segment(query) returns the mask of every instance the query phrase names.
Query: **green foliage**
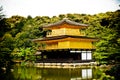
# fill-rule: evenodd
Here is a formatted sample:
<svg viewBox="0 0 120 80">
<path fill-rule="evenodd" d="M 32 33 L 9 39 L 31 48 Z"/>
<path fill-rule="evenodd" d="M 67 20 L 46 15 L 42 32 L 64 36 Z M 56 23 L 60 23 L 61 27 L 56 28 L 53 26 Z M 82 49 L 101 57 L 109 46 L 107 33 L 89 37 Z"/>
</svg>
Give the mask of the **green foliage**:
<svg viewBox="0 0 120 80">
<path fill-rule="evenodd" d="M 0 41 L 0 69 L 4 67 L 4 69 L 5 67 L 7 71 L 8 69 L 8 72 L 11 67 L 12 62 L 12 58 L 11 53 L 14 48 L 14 40 L 12 36 L 10 35 L 12 34 L 5 34 L 1 40 Z"/>
<path fill-rule="evenodd" d="M 34 61 L 35 60 L 35 56 L 33 54 L 35 51 L 30 48 L 25 48 L 27 49 L 23 48 L 20 48 L 20 50 L 18 54 L 18 57 L 22 59 L 20 60 L 29 61 Z"/>
<path fill-rule="evenodd" d="M 3 10 L 1 6 L 0 9 L 0 76 L 2 79 L 3 75 L 3 68 L 7 69 L 6 70 L 5 74 L 6 73 L 9 71 L 10 71 L 11 66 L 12 62 L 11 52 L 14 46 L 14 41 L 11 35 L 10 34 L 6 34 L 6 32 L 10 30 L 9 26 L 6 21 L 6 19 L 5 19 L 3 14 L 2 11 Z"/>
<path fill-rule="evenodd" d="M 107 75 L 104 73 L 103 72 L 100 78 L 100 80 L 115 80 L 115 78 L 113 76 Z"/>
<path fill-rule="evenodd" d="M 113 76 L 114 76 L 115 80 L 119 80 L 120 78 L 120 64 L 113 66 L 111 69 L 106 71 L 106 74 Z"/>
<path fill-rule="evenodd" d="M 8 19 L 2 18 L 4 19 L 0 19 L 0 37 L 4 36 L 5 33 L 9 31 L 10 31 L 10 26 L 7 22 L 6 20 Z M 1 16 L 1 15 L 0 14 L 0 16 Z"/>
<path fill-rule="evenodd" d="M 11 30 L 9 31 L 10 35 L 11 33 L 13 37 L 15 37 L 17 33 L 21 32 L 22 31 L 22 27 L 23 27 L 26 21 L 26 18 L 19 16 L 12 16 L 12 17 L 7 19 L 7 22 L 10 26 Z"/>
<path fill-rule="evenodd" d="M 106 64 L 106 62 L 110 63 L 115 62 L 119 62 L 118 60 L 120 59 L 119 55 L 120 56 L 119 54 L 118 56 L 120 49 L 119 50 L 120 45 L 119 40 L 120 36 L 118 35 L 120 35 L 119 30 L 120 32 L 120 27 L 117 27 L 120 25 L 119 20 L 120 22 L 120 12 L 119 10 L 115 12 L 108 12 L 104 14 L 99 14 L 94 16 L 98 17 L 96 19 L 92 19 L 91 21 L 91 25 L 88 29 L 87 32 L 86 30 L 88 36 L 97 37 L 99 40 L 100 41 L 96 43 L 96 48 L 97 46 L 96 50 L 94 54 L 95 59 L 100 62 L 105 62 Z"/>
</svg>

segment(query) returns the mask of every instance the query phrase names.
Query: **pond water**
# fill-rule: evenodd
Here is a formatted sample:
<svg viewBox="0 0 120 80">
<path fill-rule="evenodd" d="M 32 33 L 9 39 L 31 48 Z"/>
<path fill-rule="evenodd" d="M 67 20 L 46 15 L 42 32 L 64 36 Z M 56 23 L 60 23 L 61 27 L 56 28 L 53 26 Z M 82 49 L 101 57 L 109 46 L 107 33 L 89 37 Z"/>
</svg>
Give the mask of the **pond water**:
<svg viewBox="0 0 120 80">
<path fill-rule="evenodd" d="M 12 77 L 9 77 L 9 80 L 86 80 L 99 79 L 101 75 L 101 71 L 98 67 L 97 69 L 95 68 L 89 68 L 91 67 L 87 68 L 70 68 L 72 69 L 66 68 L 44 68 L 30 67 L 26 67 L 16 66 L 15 65 L 14 70 L 11 74 L 11 75 L 8 76 L 11 76 L 12 75 Z"/>
</svg>

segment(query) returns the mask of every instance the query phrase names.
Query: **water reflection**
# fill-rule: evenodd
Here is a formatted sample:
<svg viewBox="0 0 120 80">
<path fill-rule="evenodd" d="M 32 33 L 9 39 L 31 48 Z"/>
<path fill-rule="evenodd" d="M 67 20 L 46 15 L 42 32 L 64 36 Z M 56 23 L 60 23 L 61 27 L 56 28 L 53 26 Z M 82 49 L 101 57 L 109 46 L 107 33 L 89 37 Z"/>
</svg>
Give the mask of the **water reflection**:
<svg viewBox="0 0 120 80">
<path fill-rule="evenodd" d="M 92 77 L 92 69 L 82 69 L 82 79 L 91 79 Z"/>
<path fill-rule="evenodd" d="M 55 69 L 51 68 L 43 68 L 27 67 L 15 67 L 13 74 L 14 74 L 14 78 L 17 80 L 90 80 L 94 79 L 92 78 L 97 79 L 96 74 L 95 76 L 96 69 L 88 68 L 84 68 L 74 69 L 76 68 L 72 69 L 62 69 L 64 68 L 59 69 L 55 68 L 57 69 L 53 68 Z"/>
</svg>

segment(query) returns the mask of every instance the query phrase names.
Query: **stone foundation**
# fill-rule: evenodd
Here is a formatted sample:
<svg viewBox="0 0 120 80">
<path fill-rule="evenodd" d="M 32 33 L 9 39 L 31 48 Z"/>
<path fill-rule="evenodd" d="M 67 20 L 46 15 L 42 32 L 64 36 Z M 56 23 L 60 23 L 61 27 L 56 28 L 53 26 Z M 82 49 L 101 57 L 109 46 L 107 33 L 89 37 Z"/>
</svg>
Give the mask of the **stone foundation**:
<svg viewBox="0 0 120 80">
<path fill-rule="evenodd" d="M 98 64 L 95 62 L 90 62 L 88 63 L 35 63 L 35 67 L 48 68 L 80 68 L 86 66 L 96 66 Z"/>
</svg>

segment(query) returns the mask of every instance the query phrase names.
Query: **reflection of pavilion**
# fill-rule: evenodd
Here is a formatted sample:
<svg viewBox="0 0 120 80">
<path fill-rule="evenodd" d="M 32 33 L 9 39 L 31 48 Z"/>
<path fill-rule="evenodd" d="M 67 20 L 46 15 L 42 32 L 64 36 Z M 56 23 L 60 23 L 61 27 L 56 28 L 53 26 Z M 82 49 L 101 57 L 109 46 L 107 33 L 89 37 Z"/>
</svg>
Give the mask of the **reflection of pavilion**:
<svg viewBox="0 0 120 80">
<path fill-rule="evenodd" d="M 39 51 L 41 52 L 41 58 L 36 60 L 36 62 L 41 63 L 74 63 L 91 62 L 92 60 L 92 52 L 95 48 L 92 43 L 98 40 L 94 39 L 96 38 L 87 37 L 85 34 L 85 29 L 89 26 L 85 24 L 76 23 L 78 22 L 71 21 L 67 19 L 64 19 L 60 21 L 55 23 L 44 26 L 43 29 L 50 30 L 47 34 L 46 37 L 38 39 L 35 39 L 32 41 L 46 45 L 44 46 L 39 47 Z"/>
<path fill-rule="evenodd" d="M 87 80 L 85 79 L 90 80 L 92 79 L 92 73 L 93 75 L 92 71 L 93 73 L 92 69 L 88 68 L 90 69 L 48 69 L 50 68 L 46 69 L 48 68 L 44 69 L 41 71 L 41 80 L 48 80 L 46 79 L 53 80 Z"/>
<path fill-rule="evenodd" d="M 82 79 L 91 79 L 92 77 L 92 69 L 82 69 Z"/>
<path fill-rule="evenodd" d="M 70 78 L 72 79 L 70 80 L 77 80 L 86 79 L 84 80 L 88 79 L 92 79 L 92 69 L 82 69 L 81 72 L 81 77 Z"/>
</svg>

